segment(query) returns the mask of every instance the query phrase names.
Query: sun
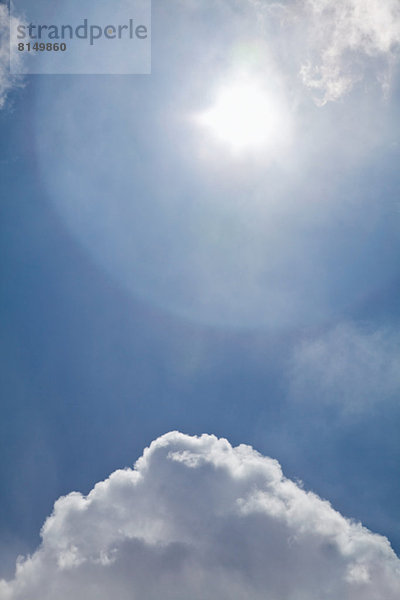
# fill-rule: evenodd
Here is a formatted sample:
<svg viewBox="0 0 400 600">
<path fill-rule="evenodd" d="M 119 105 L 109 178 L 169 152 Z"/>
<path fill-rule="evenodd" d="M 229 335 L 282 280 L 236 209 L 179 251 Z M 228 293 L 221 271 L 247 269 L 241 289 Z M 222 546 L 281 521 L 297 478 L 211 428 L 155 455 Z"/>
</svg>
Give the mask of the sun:
<svg viewBox="0 0 400 600">
<path fill-rule="evenodd" d="M 229 146 L 233 150 L 238 152 L 247 150 L 280 147 L 289 140 L 290 119 L 288 111 L 283 100 L 279 94 L 267 89 L 257 82 L 245 81 L 238 81 L 220 88 L 216 94 L 215 103 L 197 117 L 198 123 L 211 133 L 215 138 Z"/>
</svg>

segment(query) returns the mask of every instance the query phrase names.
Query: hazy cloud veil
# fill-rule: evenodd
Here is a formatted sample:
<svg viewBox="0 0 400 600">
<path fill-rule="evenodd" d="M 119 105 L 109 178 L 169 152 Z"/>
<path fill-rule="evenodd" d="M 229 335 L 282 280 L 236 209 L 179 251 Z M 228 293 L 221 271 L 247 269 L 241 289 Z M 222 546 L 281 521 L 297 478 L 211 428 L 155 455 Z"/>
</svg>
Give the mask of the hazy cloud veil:
<svg viewBox="0 0 400 600">
<path fill-rule="evenodd" d="M 10 72 L 10 62 L 9 23 L 9 12 L 7 6 L 4 4 L 0 4 L 0 109 L 4 108 L 6 101 L 8 95 L 13 88 L 21 87 L 22 83 L 22 78 L 19 76 L 13 76 Z"/>
<path fill-rule="evenodd" d="M 312 60 L 302 65 L 301 73 L 304 84 L 317 92 L 317 101 L 321 104 L 337 100 L 352 88 L 353 84 L 363 79 L 368 67 L 368 63 L 373 64 L 376 79 L 380 82 L 385 93 L 389 90 L 393 64 L 397 60 L 400 38 L 400 4 L 395 0 L 307 0 L 304 7 L 309 16 L 309 43 L 313 56 Z"/>
<path fill-rule="evenodd" d="M 123 78 L 113 87 L 96 78 L 89 82 L 74 78 L 63 88 L 50 78 L 42 81 L 33 105 L 33 125 L 38 167 L 44 188 L 64 221 L 92 257 L 119 283 L 135 295 L 180 317 L 222 327 L 260 327 L 275 330 L 317 324 L 375 292 L 397 273 L 396 248 L 399 236 L 382 240 L 392 248 L 388 261 L 371 261 L 379 231 L 374 225 L 385 207 L 378 188 L 367 183 L 354 200 L 359 170 L 366 167 L 376 154 L 394 151 L 396 106 L 384 106 L 380 79 L 396 58 L 398 16 L 392 3 L 368 3 L 361 12 L 352 0 L 339 3 L 262 3 L 229 1 L 196 3 L 173 0 L 167 4 L 159 3 L 153 17 L 153 76 L 147 79 Z M 271 94 L 271 118 L 278 124 L 263 153 L 254 157 L 252 153 L 232 157 L 230 150 L 194 119 L 214 105 L 219 89 L 244 70 Z M 368 85 L 374 89 L 372 94 L 363 93 Z"/>
<path fill-rule="evenodd" d="M 397 403 L 400 387 L 400 340 L 398 334 L 383 328 L 376 329 L 358 326 L 350 323 L 343 323 L 314 338 L 303 340 L 294 350 L 289 379 L 290 385 L 290 397 L 294 402 L 303 403 L 309 408 L 313 405 L 324 406 L 328 405 L 335 406 L 344 414 L 359 414 L 376 409 L 386 410 L 390 403 Z"/>
</svg>

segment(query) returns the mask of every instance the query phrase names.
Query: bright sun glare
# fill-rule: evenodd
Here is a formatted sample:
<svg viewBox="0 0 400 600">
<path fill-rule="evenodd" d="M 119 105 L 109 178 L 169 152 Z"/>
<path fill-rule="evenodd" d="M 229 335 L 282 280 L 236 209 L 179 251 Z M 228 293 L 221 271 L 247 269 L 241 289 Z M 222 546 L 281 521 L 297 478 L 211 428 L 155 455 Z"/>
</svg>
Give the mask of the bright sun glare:
<svg viewBox="0 0 400 600">
<path fill-rule="evenodd" d="M 222 88 L 219 92 L 214 105 L 198 117 L 198 122 L 207 129 L 219 140 L 226 143 L 235 151 L 279 147 L 287 141 L 289 133 L 289 124 L 288 111 L 283 106 L 279 98 L 255 83 L 241 82 Z"/>
</svg>

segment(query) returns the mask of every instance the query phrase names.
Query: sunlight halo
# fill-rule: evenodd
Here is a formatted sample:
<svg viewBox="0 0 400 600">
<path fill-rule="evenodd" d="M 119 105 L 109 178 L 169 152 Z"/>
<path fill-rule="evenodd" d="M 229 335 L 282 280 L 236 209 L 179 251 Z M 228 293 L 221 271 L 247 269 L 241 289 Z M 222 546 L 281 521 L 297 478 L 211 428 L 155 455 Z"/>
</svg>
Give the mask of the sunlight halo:
<svg viewBox="0 0 400 600">
<path fill-rule="evenodd" d="M 197 123 L 212 135 L 215 139 L 231 148 L 237 154 L 245 151 L 266 149 L 273 150 L 287 145 L 290 139 L 291 123 L 290 113 L 279 93 L 270 91 L 254 81 L 236 81 L 219 89 L 216 95 L 214 104 L 196 117 Z"/>
</svg>

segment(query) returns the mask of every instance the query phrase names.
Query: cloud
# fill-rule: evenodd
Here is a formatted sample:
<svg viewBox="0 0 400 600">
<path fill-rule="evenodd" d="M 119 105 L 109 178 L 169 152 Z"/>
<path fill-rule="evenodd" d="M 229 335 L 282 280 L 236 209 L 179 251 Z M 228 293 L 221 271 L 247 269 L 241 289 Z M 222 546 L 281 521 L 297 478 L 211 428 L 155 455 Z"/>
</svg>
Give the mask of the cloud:
<svg viewBox="0 0 400 600">
<path fill-rule="evenodd" d="M 337 100 L 350 90 L 357 81 L 362 80 L 371 65 L 385 92 L 389 89 L 393 66 L 397 58 L 400 40 L 400 6 L 397 0 L 306 0 L 305 9 L 308 19 L 307 33 L 310 58 L 302 66 L 300 71 L 303 82 L 307 87 L 317 92 L 317 102 L 321 104 Z"/>
<path fill-rule="evenodd" d="M 100 79 L 72 78 L 68 86 L 60 86 L 58 78 L 42 77 L 35 87 L 35 101 L 31 115 L 35 155 L 43 187 L 66 225 L 93 259 L 121 286 L 141 299 L 181 318 L 224 328 L 265 328 L 273 332 L 318 325 L 374 293 L 398 272 L 393 260 L 382 262 L 382 251 L 376 255 L 379 232 L 374 225 L 394 206 L 389 196 L 382 197 L 382 184 L 369 182 L 374 152 L 380 161 L 386 152 L 389 178 L 398 106 L 382 106 L 380 94 L 353 93 L 345 102 L 317 110 L 299 76 L 300 67 L 307 60 L 308 26 L 311 22 L 310 10 L 302 13 L 299 4 L 286 3 L 286 10 L 276 4 L 226 1 L 219 3 L 174 1 L 153 6 L 153 74 L 149 79 L 120 78 L 110 87 Z M 221 91 L 245 71 L 266 93 L 272 105 L 271 121 L 285 123 L 286 133 L 276 128 L 264 151 L 250 149 L 233 157 L 231 149 L 209 130 L 198 126 L 198 117 L 213 107 Z"/>
<path fill-rule="evenodd" d="M 371 66 L 375 79 L 379 80 L 385 92 L 389 91 L 394 68 L 397 61 L 400 38 L 400 7 L 397 0 L 310 0 L 285 3 L 271 1 L 263 3 L 258 0 L 249 0 L 245 3 L 235 0 L 223 2 L 217 11 L 224 11 L 229 22 L 241 23 L 245 32 L 252 31 L 256 37 L 264 36 L 275 56 L 279 54 L 278 46 L 284 47 L 284 69 L 291 71 L 290 62 L 298 62 L 297 67 L 300 78 L 305 87 L 314 93 L 316 102 L 321 105 L 339 99 L 350 90 L 356 82 L 364 78 Z M 21 79 L 9 74 L 9 18 L 7 6 L 0 3 L 0 108 L 4 106 L 7 95 L 12 88 L 20 85 Z M 184 10 L 187 15 L 200 10 L 196 3 L 184 2 Z M 289 61 L 288 48 L 292 50 L 293 56 Z"/>
<path fill-rule="evenodd" d="M 295 350 L 291 367 L 291 385 L 290 394 L 293 399 L 307 403 L 336 406 L 346 413 L 359 413 L 371 409 L 375 406 L 398 398 L 400 390 L 400 339 L 398 335 L 385 329 L 377 329 L 373 330 L 356 326 L 352 324 L 342 324 L 316 338 L 303 341 Z"/>
<path fill-rule="evenodd" d="M 9 62 L 10 53 L 9 36 L 9 12 L 7 6 L 3 4 L 0 4 L 0 109 L 4 108 L 7 98 L 7 97 L 11 90 L 17 87 L 21 87 L 22 81 L 21 77 L 14 76 L 10 73 Z M 18 20 L 14 17 L 11 17 L 15 20 Z"/>
<path fill-rule="evenodd" d="M 379 83 L 385 94 L 389 93 L 391 81 L 399 56 L 400 32 L 400 6 L 397 0 L 288 0 L 284 2 L 277 0 L 226 0 L 218 4 L 218 11 L 213 2 L 208 11 L 215 19 L 218 12 L 224 10 L 227 23 L 235 23 L 234 33 L 245 41 L 250 39 L 265 42 L 263 53 L 272 55 L 279 63 L 282 70 L 290 79 L 290 90 L 297 90 L 298 83 L 301 90 L 300 95 L 312 93 L 317 104 L 321 105 L 339 100 L 361 81 L 368 85 Z M 204 13 L 204 4 L 179 0 L 185 11 L 197 12 L 200 19 Z"/>
<path fill-rule="evenodd" d="M 399 56 L 400 32 L 400 6 L 397 0 L 296 0 L 285 3 L 277 1 L 262 2 L 258 0 L 250 0 L 249 7 L 254 7 L 265 30 L 271 33 L 271 22 L 279 32 L 279 39 L 273 39 L 275 48 L 280 47 L 280 41 L 284 39 L 286 66 L 287 70 L 289 61 L 287 49 L 290 49 L 301 81 L 307 90 L 311 91 L 317 104 L 321 105 L 339 100 L 359 82 L 379 82 L 385 94 L 389 93 L 392 76 Z"/>
<path fill-rule="evenodd" d="M 284 477 L 277 461 L 262 456 L 245 444 L 234 448 L 225 440 L 208 435 L 193 438 L 173 431 L 153 442 L 136 464 L 135 469 L 118 470 L 103 482 L 97 484 L 87 497 L 75 492 L 58 500 L 42 531 L 42 544 L 32 556 L 19 559 L 14 581 L 0 583 L 0 600 L 93 600 L 126 599 L 207 600 L 266 600 L 336 600 L 339 596 L 350 600 L 397 599 L 400 582 L 400 563 L 386 538 L 372 533 L 359 524 L 348 521 L 324 501 Z"/>
</svg>

